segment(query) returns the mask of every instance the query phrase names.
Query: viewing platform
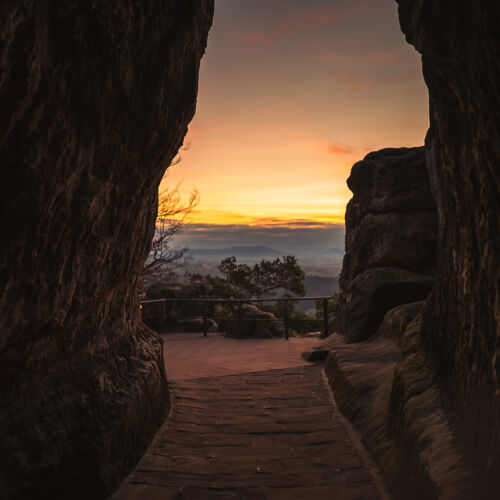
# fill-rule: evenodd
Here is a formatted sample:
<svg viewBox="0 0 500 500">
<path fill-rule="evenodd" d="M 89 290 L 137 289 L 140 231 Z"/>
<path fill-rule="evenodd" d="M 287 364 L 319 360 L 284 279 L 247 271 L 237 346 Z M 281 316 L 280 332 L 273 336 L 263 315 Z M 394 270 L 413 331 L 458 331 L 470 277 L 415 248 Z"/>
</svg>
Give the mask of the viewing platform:
<svg viewBox="0 0 500 500">
<path fill-rule="evenodd" d="M 112 498 L 116 500 L 171 499 L 206 500 L 218 499 L 315 500 L 371 500 L 389 498 L 376 468 L 367 455 L 355 433 L 337 408 L 320 364 L 311 364 L 301 357 L 302 352 L 310 349 L 316 339 L 292 338 L 286 343 L 281 339 L 229 339 L 220 334 L 176 333 L 163 336 L 166 368 L 171 396 L 171 411 L 145 455 Z"/>
</svg>

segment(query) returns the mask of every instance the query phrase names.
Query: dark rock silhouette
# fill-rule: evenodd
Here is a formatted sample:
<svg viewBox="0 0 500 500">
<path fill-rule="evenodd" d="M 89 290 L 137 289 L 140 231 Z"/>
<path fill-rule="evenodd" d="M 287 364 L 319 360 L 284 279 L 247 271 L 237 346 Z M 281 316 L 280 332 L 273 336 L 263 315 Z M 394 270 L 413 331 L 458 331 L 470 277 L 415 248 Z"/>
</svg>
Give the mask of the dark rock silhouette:
<svg viewBox="0 0 500 500">
<path fill-rule="evenodd" d="M 336 321 L 337 330 L 352 342 L 364 340 L 374 334 L 387 311 L 399 305 L 423 299 L 430 293 L 436 262 L 436 239 L 438 228 L 437 212 L 429 184 L 424 147 L 413 148 L 386 149 L 368 154 L 364 159 L 354 165 L 347 183 L 354 194 L 346 209 L 346 249 L 340 281 L 341 291 L 339 299 Z"/>
<path fill-rule="evenodd" d="M 213 0 L 166 0 L 86 2 L 28 1 L 3 2 L 0 8 L 0 151 L 3 165 L 0 174 L 1 203 L 0 274 L 0 498 L 104 498 L 140 457 L 164 415 L 168 402 L 160 339 L 141 323 L 135 285 L 148 252 L 154 226 L 158 183 L 181 144 L 195 109 L 198 71 L 212 17 Z"/>
<path fill-rule="evenodd" d="M 365 340 L 375 334 L 385 315 L 388 311 L 397 306 L 425 298 L 429 294 L 433 281 L 432 277 L 415 273 L 394 267 L 383 267 L 368 270 L 358 275 L 351 283 L 349 289 L 341 292 L 338 309 L 334 320 L 338 329 L 346 334 L 346 339 L 350 342 L 357 342 Z"/>
<path fill-rule="evenodd" d="M 423 309 L 417 342 L 439 388 L 446 411 L 450 414 L 464 450 L 478 469 L 486 496 L 497 495 L 500 488 L 500 365 L 499 359 L 500 315 L 500 72 L 498 61 L 500 50 L 500 6 L 495 2 L 464 2 L 460 3 L 398 0 L 401 25 L 408 41 L 422 54 L 423 72 L 429 91 L 431 129 L 425 141 L 431 182 L 440 215 L 439 267 L 435 286 Z"/>
<path fill-rule="evenodd" d="M 417 316 L 421 311 L 424 301 L 418 301 L 416 302 L 408 303 L 394 308 L 388 311 L 385 315 L 382 323 L 377 331 L 377 336 L 389 338 L 395 340 L 399 345 L 404 337 L 405 332 L 408 326 Z"/>
<path fill-rule="evenodd" d="M 437 208 L 435 282 L 426 302 L 405 304 L 387 312 L 374 335 L 364 342 L 349 344 L 341 335 L 333 335 L 318 346 L 319 352 L 329 350 L 326 368 L 339 405 L 361 432 L 364 442 L 379 465 L 395 497 L 409 499 L 435 498 L 456 500 L 497 498 L 500 486 L 500 402 L 498 348 L 500 308 L 500 223 L 500 71 L 497 61 L 500 50 L 500 7 L 492 2 L 465 2 L 461 3 L 399 0 L 400 22 L 408 40 L 422 54 L 423 72 L 429 90 L 431 127 L 426 138 L 425 153 L 431 191 Z M 370 267 L 388 253 L 378 251 L 384 245 L 376 244 L 374 257 L 360 251 L 346 258 L 342 277 L 341 314 L 346 313 L 351 284 L 365 273 L 363 266 Z M 347 239 L 348 245 L 374 241 L 371 224 L 360 224 L 359 210 L 349 205 L 347 223 L 356 228 Z M 351 186 L 376 186 L 376 177 L 367 175 Z M 412 252 L 403 267 L 416 264 Z M 416 226 L 406 230 L 407 236 L 420 225 L 415 220 Z M 430 273 L 433 269 L 421 267 L 418 272 Z"/>
</svg>

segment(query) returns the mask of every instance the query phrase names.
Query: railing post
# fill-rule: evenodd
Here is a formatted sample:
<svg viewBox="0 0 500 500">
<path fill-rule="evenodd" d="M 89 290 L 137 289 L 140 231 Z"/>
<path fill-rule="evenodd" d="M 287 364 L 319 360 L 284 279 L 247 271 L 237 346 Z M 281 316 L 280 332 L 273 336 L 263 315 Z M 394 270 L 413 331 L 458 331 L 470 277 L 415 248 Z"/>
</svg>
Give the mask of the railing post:
<svg viewBox="0 0 500 500">
<path fill-rule="evenodd" d="M 328 324 L 328 299 L 324 297 L 323 302 L 323 311 L 324 331 L 324 338 L 328 337 L 328 329 L 329 331 Z"/>
<path fill-rule="evenodd" d="M 289 336 L 288 319 L 288 300 L 285 300 L 284 303 L 284 325 L 285 329 L 284 336 L 285 340 L 289 340 Z"/>
<path fill-rule="evenodd" d="M 161 333 L 165 333 L 165 300 L 162 300 L 160 304 L 160 313 L 161 317 L 160 322 L 160 327 Z"/>
<path fill-rule="evenodd" d="M 204 301 L 203 312 L 203 335 L 206 336 L 207 336 L 208 330 L 207 311 L 207 303 L 208 302 Z"/>
</svg>

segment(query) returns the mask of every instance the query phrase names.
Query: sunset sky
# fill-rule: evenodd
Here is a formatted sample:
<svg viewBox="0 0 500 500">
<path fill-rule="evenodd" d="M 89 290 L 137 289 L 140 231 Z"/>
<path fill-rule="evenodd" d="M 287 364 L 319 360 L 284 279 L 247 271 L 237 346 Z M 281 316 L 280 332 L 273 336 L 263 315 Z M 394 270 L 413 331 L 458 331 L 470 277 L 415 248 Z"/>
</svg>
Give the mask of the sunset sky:
<svg viewBox="0 0 500 500">
<path fill-rule="evenodd" d="M 257 226 L 261 228 L 326 228 L 342 224 L 346 205 L 351 195 L 345 184 L 352 164 L 370 151 L 386 147 L 422 145 L 428 124 L 427 91 L 421 75 L 419 55 L 405 41 L 398 24 L 396 3 L 390 0 L 216 0 L 215 16 L 201 68 L 197 112 L 184 143 L 190 148 L 180 152 L 183 161 L 169 169 L 165 182 L 172 184 L 183 179 L 182 189 L 186 194 L 195 186 L 200 193 L 201 202 L 191 219 L 192 224 L 183 237 L 188 243 L 194 234 L 203 235 L 204 242 L 193 246 L 217 246 L 210 239 L 211 229 Z"/>
</svg>

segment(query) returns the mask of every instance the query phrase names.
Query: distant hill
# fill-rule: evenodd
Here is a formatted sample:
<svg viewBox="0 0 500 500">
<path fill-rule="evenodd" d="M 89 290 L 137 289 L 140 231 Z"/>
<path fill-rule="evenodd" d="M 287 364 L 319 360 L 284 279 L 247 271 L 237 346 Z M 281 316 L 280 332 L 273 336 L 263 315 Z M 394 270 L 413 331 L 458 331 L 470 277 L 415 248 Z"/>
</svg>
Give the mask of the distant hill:
<svg viewBox="0 0 500 500">
<path fill-rule="evenodd" d="M 209 249 L 199 248 L 191 249 L 190 252 L 194 258 L 202 258 L 229 257 L 231 256 L 249 258 L 254 258 L 279 257 L 285 255 L 284 253 L 272 248 L 264 246 L 234 246 L 230 247 L 217 249 Z"/>
<path fill-rule="evenodd" d="M 334 256 L 332 255 L 339 256 L 343 256 L 345 252 L 344 251 L 343 249 L 335 248 L 330 248 L 324 252 L 324 255 L 329 255 Z"/>
</svg>

